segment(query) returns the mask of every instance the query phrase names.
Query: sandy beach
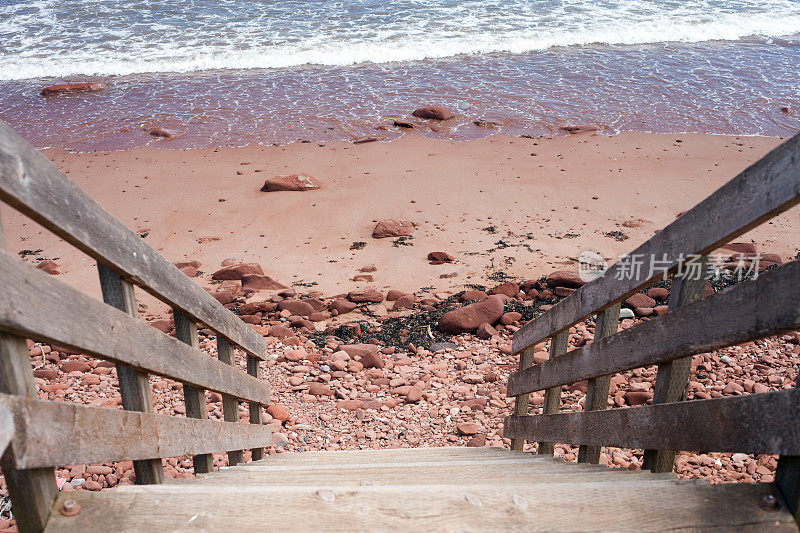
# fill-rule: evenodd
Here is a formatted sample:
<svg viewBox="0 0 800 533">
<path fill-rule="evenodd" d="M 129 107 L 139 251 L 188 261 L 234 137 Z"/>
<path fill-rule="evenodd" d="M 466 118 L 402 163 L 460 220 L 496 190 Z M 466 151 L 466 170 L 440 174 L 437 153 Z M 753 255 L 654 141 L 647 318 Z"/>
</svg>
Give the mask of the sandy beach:
<svg viewBox="0 0 800 533">
<path fill-rule="evenodd" d="M 266 275 L 300 290 L 312 288 L 330 297 L 366 285 L 412 292 L 428 287 L 440 290 L 463 291 L 465 284 L 491 285 L 500 272 L 521 280 L 535 279 L 572 264 L 582 250 L 595 250 L 611 261 L 641 243 L 782 141 L 778 138 L 627 133 L 615 136 L 587 134 L 533 138 L 497 136 L 466 142 L 438 141 L 413 134 L 389 143 L 296 143 L 284 146 L 181 150 L 143 148 L 117 152 L 86 153 L 46 150 L 47 156 L 88 194 L 171 261 L 198 260 L 205 275 L 197 280 L 204 284 L 225 259 L 261 263 Z M 95 296 L 99 294 L 94 262 L 3 205 L 1 210 L 11 252 L 43 250 L 24 259 L 55 258 L 63 273 L 58 278 Z M 741 238 L 787 260 L 797 254 L 800 209 L 796 208 Z M 322 184 L 320 190 L 297 192 L 260 192 L 266 178 L 302 172 L 312 175 Z M 377 221 L 387 219 L 409 220 L 417 226 L 412 239 L 402 244 L 371 237 Z M 457 258 L 453 264 L 430 265 L 426 258 L 431 251 L 444 251 Z M 352 281 L 362 267 L 375 265 L 374 283 Z M 350 249 L 357 241 L 366 243 L 361 249 Z M 616 239 L 605 234 L 622 231 Z M 169 139 L 158 145 L 168 149 Z"/>
</svg>

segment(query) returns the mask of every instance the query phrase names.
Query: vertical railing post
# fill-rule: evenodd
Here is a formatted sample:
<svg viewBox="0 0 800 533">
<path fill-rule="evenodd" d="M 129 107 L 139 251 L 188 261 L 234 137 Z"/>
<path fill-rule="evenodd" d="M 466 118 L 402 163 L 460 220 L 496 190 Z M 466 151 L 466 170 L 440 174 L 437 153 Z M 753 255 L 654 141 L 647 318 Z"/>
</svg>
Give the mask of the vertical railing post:
<svg viewBox="0 0 800 533">
<path fill-rule="evenodd" d="M 607 375 L 588 380 L 584 407 L 585 411 L 605 410 L 608 405 L 608 398 L 611 375 Z M 597 314 L 595 326 L 594 341 L 599 340 L 617 333 L 618 328 L 621 303 L 618 303 Z M 585 462 L 595 464 L 599 463 L 601 446 L 580 445 L 579 449 L 578 458 L 579 463 Z"/>
<path fill-rule="evenodd" d="M 515 399 L 514 416 L 527 416 L 529 413 L 529 401 L 530 393 L 526 393 L 517 396 Z M 532 345 L 531 347 L 521 352 L 520 357 L 519 370 L 522 371 L 532 366 L 535 349 Z M 512 439 L 511 444 L 511 450 L 516 451 L 523 451 L 525 439 Z"/>
<path fill-rule="evenodd" d="M 654 389 L 652 404 L 669 403 L 683 401 L 686 397 L 690 373 L 692 356 L 659 364 Z M 700 273 L 689 271 L 682 275 L 674 277 L 668 302 L 668 310 L 671 311 L 694 302 L 702 298 L 706 282 L 705 276 L 707 259 L 705 255 L 700 262 Z M 676 452 L 671 450 L 645 450 L 642 468 L 657 473 L 672 472 Z"/>
<path fill-rule="evenodd" d="M 14 468 L 13 450 L 9 447 L 0 462 L 12 502 L 12 511 L 15 517 L 19 531 L 23 533 L 44 531 L 53 504 L 58 492 L 53 468 L 20 469 Z M 29 353 L 25 339 L 18 337 L 0 333 L 0 392 L 15 395 L 38 399 L 37 388 L 32 371 Z M 0 250 L 5 250 L 5 240 L 0 220 Z"/>
<path fill-rule="evenodd" d="M 258 379 L 260 378 L 260 372 L 259 359 L 249 354 L 248 354 L 246 359 L 247 363 L 247 373 L 252 376 Z M 251 424 L 261 424 L 261 413 L 262 405 L 254 402 L 249 402 L 249 420 Z M 253 448 L 251 451 L 251 457 L 253 461 L 263 459 L 264 455 L 264 448 Z"/>
<path fill-rule="evenodd" d="M 186 416 L 191 418 L 202 419 L 207 419 L 205 390 L 184 383 L 183 388 Z M 173 308 L 173 315 L 176 335 L 177 339 L 199 350 L 199 345 L 197 325 L 179 310 Z M 213 456 L 209 454 L 193 455 L 194 474 L 213 472 Z"/>
<path fill-rule="evenodd" d="M 226 394 L 222 394 L 223 417 L 226 422 L 239 422 L 239 403 L 236 398 Z M 226 339 L 218 334 L 217 339 L 217 345 L 218 359 L 225 364 L 234 365 L 234 346 Z M 232 450 L 227 453 L 229 466 L 234 466 L 239 463 L 243 462 L 243 450 Z"/>
<path fill-rule="evenodd" d="M 144 372 L 140 372 L 124 364 L 117 363 L 116 367 L 122 403 L 124 410 L 152 413 L 152 398 L 148 374 Z M 138 317 L 138 310 L 133 285 L 123 279 L 115 272 L 102 264 L 98 263 L 97 267 L 100 280 L 102 294 L 104 302 L 120 310 L 133 317 Z M 163 482 L 163 471 L 161 458 L 148 459 L 133 461 L 136 484 L 158 484 Z"/>
<path fill-rule="evenodd" d="M 554 386 L 546 390 L 544 402 L 542 410 L 542 415 L 555 414 L 559 412 L 561 404 L 561 386 Z M 569 327 L 567 329 L 551 337 L 550 359 L 566 354 L 569 338 Z M 546 442 L 538 442 L 538 454 L 554 455 L 554 443 Z"/>
</svg>

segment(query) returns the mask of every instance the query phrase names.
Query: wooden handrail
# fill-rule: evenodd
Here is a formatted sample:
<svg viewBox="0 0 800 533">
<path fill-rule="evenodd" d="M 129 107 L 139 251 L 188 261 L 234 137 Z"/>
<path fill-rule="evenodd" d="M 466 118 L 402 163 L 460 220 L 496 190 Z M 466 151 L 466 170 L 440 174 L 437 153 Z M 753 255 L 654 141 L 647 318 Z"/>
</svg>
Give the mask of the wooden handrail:
<svg viewBox="0 0 800 533">
<path fill-rule="evenodd" d="M 271 444 L 270 426 L 195 419 L 87 406 L 61 402 L 54 402 L 11 395 L 0 394 L 0 406 L 12 412 L 16 426 L 25 430 L 17 431 L 12 440 L 11 446 L 14 468 L 25 469 L 77 464 L 183 456 L 264 446 Z"/>
<path fill-rule="evenodd" d="M 643 258 L 647 266 L 651 256 L 671 271 L 676 268 L 682 255 L 695 254 L 704 255 L 800 202 L 800 133 L 777 147 L 629 254 Z M 524 326 L 513 337 L 513 352 L 517 353 L 626 298 L 663 274 L 663 269 L 650 273 L 647 267 L 641 269 L 638 275 L 629 275 L 626 264 L 621 261 L 611 266 L 603 276 L 588 283 L 549 310 Z"/>
<path fill-rule="evenodd" d="M 0 456 L 2 456 L 14 435 L 14 423 L 10 409 L 4 405 L 0 405 Z"/>
<path fill-rule="evenodd" d="M 672 360 L 800 328 L 800 261 L 793 261 L 771 271 L 761 273 L 757 279 L 743 282 L 662 316 L 571 351 L 560 357 L 552 359 L 510 375 L 507 390 L 510 397 Z"/>
<path fill-rule="evenodd" d="M 800 455 L 800 419 L 797 415 L 800 402 L 800 389 L 756 394 L 598 411 L 563 413 L 522 417 L 509 417 L 505 418 L 504 437 L 513 439 L 543 440 L 574 445 L 583 444 L 639 449 L 661 449 L 706 452 L 729 452 Z"/>
<path fill-rule="evenodd" d="M 180 381 L 186 384 L 208 389 L 260 404 L 268 404 L 270 392 L 268 384 L 212 357 L 124 313 L 58 281 L 51 276 L 20 261 L 6 252 L 0 251 L 0 278 L 5 282 L 0 293 L 0 330 L 17 335 L 31 337 L 85 352 L 100 358 L 122 363 L 141 370 Z"/>
<path fill-rule="evenodd" d="M 253 356 L 263 360 L 266 347 L 264 339 L 225 308 L 207 292 L 177 269 L 86 194 L 40 153 L 6 124 L 0 120 L 0 199 L 96 260 L 114 270 L 122 277 L 169 304 L 197 322 L 204 324 Z"/>
</svg>

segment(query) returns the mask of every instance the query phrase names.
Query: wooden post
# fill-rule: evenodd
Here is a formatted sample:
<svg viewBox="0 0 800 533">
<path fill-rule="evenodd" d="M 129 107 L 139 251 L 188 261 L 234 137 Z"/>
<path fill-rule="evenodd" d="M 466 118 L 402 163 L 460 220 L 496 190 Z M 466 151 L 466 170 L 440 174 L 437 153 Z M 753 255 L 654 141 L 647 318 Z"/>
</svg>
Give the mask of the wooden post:
<svg viewBox="0 0 800 533">
<path fill-rule="evenodd" d="M 183 388 L 186 416 L 199 419 L 207 419 L 206 402 L 204 390 L 184 383 Z M 199 350 L 197 325 L 177 309 L 173 309 L 173 313 L 176 335 L 177 339 Z M 193 465 L 195 474 L 213 472 L 213 456 L 208 454 L 193 455 Z"/>
<path fill-rule="evenodd" d="M 546 389 L 545 398 L 542 410 L 543 415 L 558 413 L 561 405 L 561 386 L 557 386 Z M 550 359 L 561 356 L 566 353 L 569 339 L 569 328 L 551 337 Z M 546 442 L 538 442 L 538 454 L 554 455 L 554 443 Z"/>
<path fill-rule="evenodd" d="M 251 424 L 261 424 L 261 404 L 253 402 L 249 402 L 249 420 Z M 259 359 L 249 354 L 247 356 L 247 373 L 256 378 L 260 378 L 260 374 Z M 251 457 L 253 461 L 263 459 L 264 455 L 264 449 L 260 447 L 251 449 Z"/>
<path fill-rule="evenodd" d="M 16 519 L 19 531 L 23 533 L 44 531 L 52 506 L 58 492 L 53 468 L 17 469 L 13 468 L 14 460 L 11 448 L 0 458 L 0 462 L 12 502 L 12 511 Z M 28 348 L 25 339 L 0 333 L 0 392 L 38 399 L 37 387 L 33 376 Z M 6 249 L 2 226 L 0 221 L 0 249 Z"/>
<path fill-rule="evenodd" d="M 530 393 L 526 393 L 517 396 L 515 399 L 514 416 L 527 416 L 529 413 L 529 399 Z M 533 346 L 521 352 L 520 357 L 519 370 L 521 371 L 532 366 L 535 348 Z M 512 439 L 511 446 L 511 450 L 516 451 L 523 451 L 524 443 L 524 439 Z"/>
<path fill-rule="evenodd" d="M 653 404 L 678 402 L 685 400 L 688 386 L 692 358 L 691 356 L 658 365 L 658 369 L 654 387 Z M 673 280 L 668 305 L 670 311 L 701 299 L 706 285 L 705 272 L 708 257 L 703 256 L 701 263 L 702 275 L 676 276 Z M 676 452 L 671 450 L 645 450 L 642 469 L 648 469 L 655 473 L 672 472 Z"/>
<path fill-rule="evenodd" d="M 586 411 L 605 410 L 608 405 L 608 398 L 611 375 L 607 375 L 588 380 L 584 409 Z M 614 334 L 618 331 L 619 318 L 621 303 L 618 303 L 597 314 L 595 327 L 594 340 L 596 341 Z M 580 445 L 578 459 L 579 463 L 585 462 L 595 464 L 599 464 L 601 446 Z"/>
<path fill-rule="evenodd" d="M 126 365 L 117 363 L 116 367 L 123 408 L 129 411 L 137 411 L 147 413 L 153 413 L 152 400 L 148 374 L 144 372 L 140 372 Z M 133 317 L 139 316 L 133 285 L 121 278 L 117 273 L 98 262 L 97 268 L 104 302 L 120 310 Z M 163 483 L 164 478 L 161 458 L 133 461 L 137 484 L 156 484 Z"/>
<path fill-rule="evenodd" d="M 239 403 L 236 398 L 226 394 L 222 394 L 223 415 L 225 421 L 239 423 Z M 229 341 L 220 335 L 217 335 L 217 346 L 218 358 L 220 361 L 229 365 L 234 365 L 234 347 Z M 243 463 L 243 454 L 242 450 L 233 450 L 227 452 L 229 466 L 234 466 L 239 463 Z"/>
</svg>

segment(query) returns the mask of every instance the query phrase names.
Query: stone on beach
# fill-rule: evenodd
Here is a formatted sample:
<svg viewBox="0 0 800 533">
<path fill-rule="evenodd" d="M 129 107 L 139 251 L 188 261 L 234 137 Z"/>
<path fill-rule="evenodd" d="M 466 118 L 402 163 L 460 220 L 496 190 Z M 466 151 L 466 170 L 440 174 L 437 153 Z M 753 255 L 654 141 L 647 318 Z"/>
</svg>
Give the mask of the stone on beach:
<svg viewBox="0 0 800 533">
<path fill-rule="evenodd" d="M 149 134 L 152 136 L 168 139 L 176 138 L 186 133 L 186 130 L 180 130 L 172 128 L 165 128 L 160 127 L 156 128 L 149 129 Z"/>
<path fill-rule="evenodd" d="M 453 262 L 455 258 L 449 254 L 445 252 L 439 251 L 431 252 L 427 255 L 428 262 L 433 265 L 436 265 Z"/>
<path fill-rule="evenodd" d="M 566 270 L 559 270 L 561 271 L 556 271 L 547 276 L 547 283 L 550 288 L 562 287 L 571 288 L 578 288 L 584 285 L 585 281 L 581 278 L 577 272 Z"/>
<path fill-rule="evenodd" d="M 43 96 L 50 96 L 64 94 L 83 92 L 97 92 L 108 88 L 108 86 L 100 82 L 74 82 L 72 83 L 64 83 L 56 84 L 43 88 L 40 94 Z"/>
<path fill-rule="evenodd" d="M 598 131 L 598 126 L 592 125 L 577 125 L 573 126 L 563 126 L 558 129 L 566 132 L 570 134 L 576 134 L 594 132 Z"/>
<path fill-rule="evenodd" d="M 298 173 L 284 176 L 277 176 L 267 179 L 260 190 L 263 192 L 288 191 L 304 191 L 320 189 L 321 186 L 317 179 L 305 173 Z"/>
<path fill-rule="evenodd" d="M 224 267 L 212 274 L 212 279 L 217 280 L 242 280 L 245 275 L 265 275 L 261 267 L 258 263 L 241 263 Z"/>
<path fill-rule="evenodd" d="M 392 237 L 411 236 L 414 232 L 414 225 L 411 221 L 388 219 L 379 221 L 373 230 L 372 237 L 378 239 Z"/>
<path fill-rule="evenodd" d="M 443 332 L 452 334 L 473 333 L 484 323 L 493 324 L 497 322 L 503 314 L 504 309 L 502 297 L 498 295 L 493 295 L 484 300 L 455 309 L 444 314 L 440 319 L 438 325 L 438 329 Z"/>
<path fill-rule="evenodd" d="M 52 275 L 57 275 L 61 273 L 59 269 L 59 265 L 55 261 L 49 260 L 46 260 L 39 262 L 36 268 L 45 272 Z"/>
<path fill-rule="evenodd" d="M 455 115 L 452 111 L 440 106 L 436 105 L 434 106 L 429 106 L 416 109 L 412 114 L 412 116 L 423 119 L 446 120 L 453 118 Z"/>
<path fill-rule="evenodd" d="M 268 276 L 256 274 L 244 274 L 241 279 L 242 283 L 242 289 L 245 291 L 272 290 L 277 290 L 286 289 L 287 287 Z"/>
</svg>

